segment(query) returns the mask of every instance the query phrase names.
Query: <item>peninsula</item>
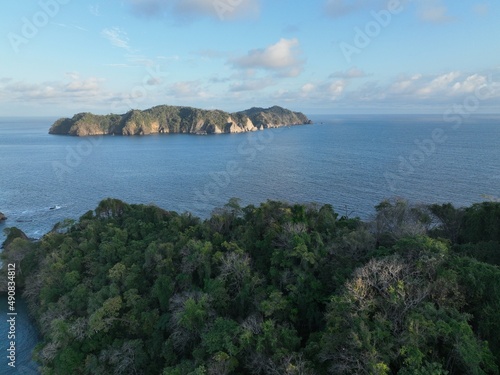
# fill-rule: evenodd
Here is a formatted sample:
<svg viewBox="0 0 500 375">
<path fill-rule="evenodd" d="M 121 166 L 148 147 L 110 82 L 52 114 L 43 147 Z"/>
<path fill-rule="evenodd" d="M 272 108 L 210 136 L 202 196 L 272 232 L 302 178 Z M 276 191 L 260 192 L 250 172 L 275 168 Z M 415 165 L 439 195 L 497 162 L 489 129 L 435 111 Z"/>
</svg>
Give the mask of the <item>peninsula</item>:
<svg viewBox="0 0 500 375">
<path fill-rule="evenodd" d="M 70 118 L 62 118 L 58 120 L 51 126 L 49 133 L 59 135 L 87 136 L 100 135 L 140 135 L 170 133 L 203 134 L 240 133 L 284 126 L 308 124 L 313 123 L 304 114 L 275 106 L 266 109 L 257 107 L 234 113 L 230 113 L 219 110 L 206 110 L 189 107 L 161 105 L 143 111 L 139 110 L 133 110 L 121 115 L 117 114 L 99 115 L 88 113 L 79 113 Z"/>
</svg>

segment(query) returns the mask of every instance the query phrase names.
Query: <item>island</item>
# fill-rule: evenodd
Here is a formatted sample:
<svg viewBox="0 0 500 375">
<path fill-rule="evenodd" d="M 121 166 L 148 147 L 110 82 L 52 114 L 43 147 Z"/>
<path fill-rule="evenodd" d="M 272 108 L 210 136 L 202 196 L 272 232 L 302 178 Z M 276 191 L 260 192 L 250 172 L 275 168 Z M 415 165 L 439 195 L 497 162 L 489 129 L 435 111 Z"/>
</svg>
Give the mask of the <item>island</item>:
<svg viewBox="0 0 500 375">
<path fill-rule="evenodd" d="M 60 118 L 51 127 L 48 133 L 58 135 L 86 136 L 103 135 L 141 135 L 171 133 L 180 133 L 204 135 L 208 134 L 239 133 L 286 126 L 309 124 L 313 123 L 303 113 L 295 112 L 278 106 L 274 106 L 266 109 L 254 107 L 250 109 L 233 113 L 226 112 L 219 110 L 207 110 L 189 107 L 162 105 L 143 110 L 132 110 L 124 114 L 97 115 L 90 113 L 79 113 L 70 118 Z"/>
</svg>

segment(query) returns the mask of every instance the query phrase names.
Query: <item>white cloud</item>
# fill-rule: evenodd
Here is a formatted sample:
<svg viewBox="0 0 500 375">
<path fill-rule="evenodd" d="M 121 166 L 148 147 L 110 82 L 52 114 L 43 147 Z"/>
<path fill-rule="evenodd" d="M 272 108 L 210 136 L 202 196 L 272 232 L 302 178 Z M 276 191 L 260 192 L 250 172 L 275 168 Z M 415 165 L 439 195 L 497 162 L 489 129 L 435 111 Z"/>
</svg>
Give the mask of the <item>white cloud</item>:
<svg viewBox="0 0 500 375">
<path fill-rule="evenodd" d="M 477 14 L 481 16 L 484 16 L 488 14 L 490 10 L 490 4 L 488 3 L 478 3 L 480 4 L 475 4 L 473 7 L 473 11 Z"/>
<path fill-rule="evenodd" d="M 454 20 L 448 13 L 448 8 L 443 4 L 441 0 L 425 0 L 420 3 L 420 7 L 418 11 L 418 16 L 420 20 L 425 22 L 439 24 L 443 23 L 447 23 Z"/>
<path fill-rule="evenodd" d="M 326 14 L 333 18 L 338 18 L 366 9 L 375 9 L 383 7 L 383 2 L 379 0 L 374 1 L 372 0 L 327 0 L 324 5 L 324 10 Z"/>
<path fill-rule="evenodd" d="M 481 87 L 488 85 L 489 78 L 485 76 L 477 74 L 467 76 L 464 80 L 455 82 L 452 87 L 452 94 L 459 94 L 464 93 L 466 94 L 473 93 Z"/>
<path fill-rule="evenodd" d="M 65 86 L 65 91 L 75 93 L 94 92 L 98 92 L 100 88 L 99 85 L 100 80 L 94 77 L 83 80 L 79 79 L 74 80 Z"/>
<path fill-rule="evenodd" d="M 64 111 L 79 112 L 86 111 L 107 113 L 114 112 L 122 113 L 131 108 L 146 108 L 159 104 L 172 104 L 227 109 L 227 105 L 246 107 L 250 102 L 287 104 L 291 108 L 339 109 L 345 111 L 355 111 L 359 108 L 363 108 L 367 111 L 377 111 L 428 112 L 441 113 L 455 105 L 463 105 L 471 97 L 479 100 L 479 112 L 498 112 L 498 105 L 500 98 L 500 68 L 485 71 L 465 73 L 453 71 L 430 75 L 414 74 L 397 76 L 383 83 L 367 76 L 354 79 L 331 77 L 315 80 L 287 80 L 285 86 L 282 80 L 271 75 L 253 74 L 251 70 L 240 69 L 217 85 L 213 85 L 209 78 L 205 80 L 187 80 L 171 81 L 166 85 L 163 80 L 150 77 L 151 81 L 143 81 L 146 96 L 139 96 L 137 91 L 113 91 L 106 88 L 103 79 L 91 76 L 84 77 L 76 72 L 67 72 L 60 80 L 37 82 L 20 81 L 7 77 L 0 78 L 0 100 L 5 108 L 40 108 L 58 115 L 63 107 Z"/>
<path fill-rule="evenodd" d="M 166 10 L 171 5 L 172 1 L 164 0 L 125 0 L 131 6 L 134 13 L 139 15 L 146 16 L 158 16 L 164 13 Z"/>
<path fill-rule="evenodd" d="M 313 92 L 316 88 L 316 86 L 314 84 L 310 83 L 305 83 L 301 88 L 302 93 L 307 94 Z"/>
<path fill-rule="evenodd" d="M 146 82 L 147 85 L 150 86 L 158 86 L 163 84 L 164 80 L 159 77 L 155 77 L 151 76 Z"/>
<path fill-rule="evenodd" d="M 125 0 L 132 8 L 133 13 L 141 16 L 156 17 L 160 17 L 168 15 L 178 18 L 189 19 L 204 17 L 214 18 L 219 20 L 234 19 L 253 17 L 259 12 L 260 6 L 260 0 Z"/>
<path fill-rule="evenodd" d="M 305 83 L 294 90 L 277 89 L 271 96 L 272 99 L 296 104 L 306 108 L 333 108 L 342 109 L 367 108 L 374 111 L 384 110 L 389 111 L 395 110 L 429 112 L 442 112 L 454 105 L 461 105 L 471 96 L 479 101 L 479 112 L 498 112 L 498 102 L 500 98 L 500 69 L 487 72 L 466 74 L 453 71 L 434 75 L 415 74 L 407 76 L 399 76 L 388 82 L 384 83 L 373 80 L 364 80 L 357 86 L 348 79 L 331 80 L 332 76 L 322 81 Z"/>
<path fill-rule="evenodd" d="M 426 7 L 422 9 L 419 13 L 420 19 L 427 22 L 436 23 L 442 23 L 450 21 L 452 19 L 447 14 L 447 8 L 443 6 L 438 6 L 436 7 Z"/>
<path fill-rule="evenodd" d="M 125 49 L 130 51 L 129 41 L 126 32 L 117 27 L 110 28 L 106 28 L 101 31 L 101 35 L 107 39 L 112 45 L 116 47 Z"/>
<path fill-rule="evenodd" d="M 417 95 L 424 96 L 434 95 L 438 93 L 447 92 L 452 88 L 452 84 L 462 75 L 458 72 L 448 72 L 450 73 L 443 74 L 436 77 L 419 89 L 416 92 Z"/>
<path fill-rule="evenodd" d="M 306 102 L 311 103 L 324 103 L 325 101 L 330 102 L 340 100 L 344 95 L 349 84 L 346 80 L 340 79 L 334 80 L 329 79 L 319 82 L 308 82 L 304 84 L 297 90 L 287 90 L 279 89 L 274 93 L 274 97 L 291 102 L 296 102 L 302 104 Z"/>
<path fill-rule="evenodd" d="M 376 11 L 388 8 L 390 2 L 382 0 L 324 0 L 324 13 L 332 18 L 336 19 L 348 16 L 354 13 L 366 12 L 368 15 L 370 11 Z M 432 23 L 439 24 L 451 22 L 455 19 L 449 15 L 449 10 L 442 0 L 419 0 L 417 3 L 417 15 L 420 20 L 426 23 Z M 488 6 L 483 3 L 475 7 L 476 12 L 483 15 Z M 399 4 L 405 7 L 414 0 L 400 0 Z"/>
<path fill-rule="evenodd" d="M 422 76 L 423 75 L 417 74 L 411 77 L 407 78 L 403 78 L 395 82 L 390 86 L 389 91 L 396 94 L 403 94 L 411 90 L 414 83 L 418 81 Z"/>
<path fill-rule="evenodd" d="M 220 20 L 233 19 L 252 16 L 258 14 L 259 10 L 259 2 L 255 0 L 180 0 L 175 3 L 174 11 L 180 15 L 193 16 L 209 16 L 218 18 Z"/>
<path fill-rule="evenodd" d="M 344 91 L 346 86 L 346 82 L 343 80 L 338 80 L 328 85 L 328 90 L 330 94 L 331 97 L 336 98 L 340 96 Z"/>
<path fill-rule="evenodd" d="M 62 115 L 61 111 L 67 115 L 88 110 L 95 113 L 121 113 L 133 108 L 147 108 L 157 104 L 161 100 L 160 104 L 169 103 L 166 99 L 159 99 L 162 95 L 157 87 L 163 83 L 162 78 L 150 76 L 147 82 L 142 82 L 144 90 L 129 90 L 112 91 L 104 86 L 105 79 L 97 77 L 81 77 L 77 72 L 67 72 L 63 79 L 51 81 L 33 82 L 28 83 L 24 81 L 5 79 L 0 80 L 0 101 L 4 106 L 9 106 L 13 108 L 39 108 L 45 113 Z M 146 95 L 142 95 L 145 91 Z"/>
<path fill-rule="evenodd" d="M 4 97 L 14 102 L 23 101 L 21 102 L 52 100 L 73 100 L 76 98 L 80 99 L 97 100 L 105 93 L 100 85 L 103 80 L 96 77 L 91 77 L 83 79 L 76 73 L 65 73 L 69 80 L 55 81 L 47 81 L 39 83 L 27 83 L 23 81 L 6 81 L 4 85 L 0 84 L 0 97 Z"/>
<path fill-rule="evenodd" d="M 80 78 L 80 75 L 76 72 L 66 72 L 65 75 L 71 79 L 74 80 L 76 80 Z"/>
<path fill-rule="evenodd" d="M 296 77 L 302 72 L 304 63 L 300 56 L 299 43 L 298 39 L 286 39 L 282 38 L 278 42 L 263 49 L 255 49 L 248 52 L 247 55 L 234 59 L 232 62 L 235 67 L 247 69 L 263 69 L 273 71 L 277 76 L 286 77 Z"/>
<path fill-rule="evenodd" d="M 479 73 L 467 74 L 454 71 L 442 74 L 425 76 L 418 74 L 408 77 L 400 77 L 386 87 L 382 86 L 377 87 L 374 93 L 385 93 L 384 99 L 389 103 L 400 103 L 404 102 L 429 106 L 434 105 L 460 103 L 467 97 L 471 95 L 475 95 L 480 92 L 481 100 L 500 98 L 500 82 L 496 82 L 486 73 Z M 488 105 L 492 104 L 485 101 L 483 104 Z"/>
</svg>

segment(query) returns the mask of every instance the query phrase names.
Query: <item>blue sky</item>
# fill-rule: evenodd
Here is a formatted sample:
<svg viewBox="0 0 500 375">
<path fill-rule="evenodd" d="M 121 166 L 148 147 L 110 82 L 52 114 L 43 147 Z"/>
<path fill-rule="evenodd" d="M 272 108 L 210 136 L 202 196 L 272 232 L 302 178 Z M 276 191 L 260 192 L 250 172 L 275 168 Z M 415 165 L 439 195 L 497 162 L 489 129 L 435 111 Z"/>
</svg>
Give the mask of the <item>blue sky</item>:
<svg viewBox="0 0 500 375">
<path fill-rule="evenodd" d="M 500 27 L 498 23 L 500 5 L 499 1 L 403 0 L 287 0 L 104 0 L 100 1 L 41 0 L 35 1 L 6 1 L 0 20 L 1 49 L 0 82 L 0 112 L 2 116 L 33 115 L 69 116 L 77 112 L 122 113 L 132 108 L 144 109 L 159 104 L 184 105 L 233 111 L 258 106 L 279 105 L 309 114 L 332 113 L 438 113 L 465 108 L 472 113 L 500 113 Z"/>
</svg>

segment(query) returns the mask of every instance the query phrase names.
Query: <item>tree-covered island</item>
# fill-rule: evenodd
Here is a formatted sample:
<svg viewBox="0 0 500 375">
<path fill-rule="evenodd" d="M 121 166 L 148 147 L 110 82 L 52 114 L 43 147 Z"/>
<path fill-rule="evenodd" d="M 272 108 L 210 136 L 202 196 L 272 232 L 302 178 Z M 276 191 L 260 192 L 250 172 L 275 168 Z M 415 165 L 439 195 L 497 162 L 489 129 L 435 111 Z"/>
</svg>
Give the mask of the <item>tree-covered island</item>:
<svg viewBox="0 0 500 375">
<path fill-rule="evenodd" d="M 152 206 L 131 205 L 115 199 L 106 199 L 75 222 L 63 222 L 35 243 L 15 229 L 9 229 L 3 256 L 4 263 L 15 262 L 19 265 L 17 280 L 43 338 L 34 353 L 43 374 L 162 374 L 166 375 L 209 374 L 380 374 L 417 375 L 500 374 L 500 203 L 486 202 L 459 209 L 449 204 L 416 206 L 399 199 L 384 201 L 376 207 L 376 216 L 371 223 L 340 215 L 329 205 L 303 205 L 269 201 L 260 205 L 241 207 L 235 198 L 205 220 Z"/>
<path fill-rule="evenodd" d="M 310 124 L 312 122 L 304 114 L 275 106 L 266 109 L 262 108 L 254 108 L 234 113 L 230 113 L 219 110 L 206 110 L 189 107 L 161 105 L 143 111 L 137 110 L 132 110 L 124 114 L 95 115 L 90 113 L 79 113 L 70 118 L 62 118 L 56 121 L 49 130 L 49 134 L 56 134 L 82 136 L 99 135 L 139 135 L 171 133 L 205 134 L 238 133 L 292 125 Z"/>
</svg>

